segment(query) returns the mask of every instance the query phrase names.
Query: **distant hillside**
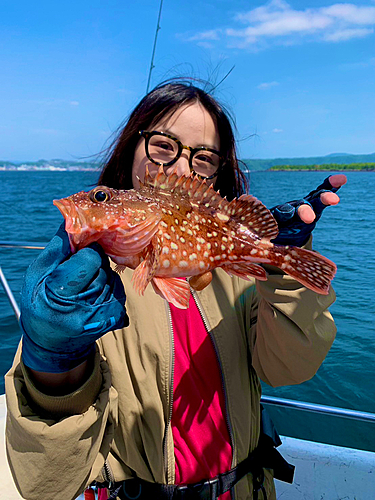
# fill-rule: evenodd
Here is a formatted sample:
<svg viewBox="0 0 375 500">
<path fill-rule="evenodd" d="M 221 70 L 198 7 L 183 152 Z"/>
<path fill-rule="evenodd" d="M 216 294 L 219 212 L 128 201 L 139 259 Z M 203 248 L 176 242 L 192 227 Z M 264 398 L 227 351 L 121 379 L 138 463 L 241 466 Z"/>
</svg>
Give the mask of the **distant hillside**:
<svg viewBox="0 0 375 500">
<path fill-rule="evenodd" d="M 341 153 L 335 153 L 320 157 L 292 158 L 258 159 L 244 159 L 243 162 L 246 166 L 243 170 L 258 171 L 268 170 L 273 167 L 280 166 L 303 166 L 303 169 L 310 165 L 331 165 L 336 164 L 343 165 L 375 163 L 375 153 L 363 155 L 357 155 Z M 94 161 L 80 161 L 57 159 L 49 160 L 41 159 L 37 161 L 15 162 L 7 161 L 0 161 L 0 171 L 9 170 L 33 170 L 72 171 L 100 171 L 101 163 Z"/>
<path fill-rule="evenodd" d="M 273 171 L 332 171 L 348 171 L 375 171 L 375 162 L 373 163 L 355 163 L 347 164 L 327 163 L 319 165 L 315 164 L 311 165 L 281 165 L 272 167 L 268 170 Z"/>
<path fill-rule="evenodd" d="M 367 163 L 371 163 L 375 162 L 375 153 L 363 155 L 358 155 L 338 153 L 334 153 L 329 155 L 320 157 L 292 158 L 261 159 L 244 159 L 243 161 L 246 165 L 248 170 L 254 171 L 267 170 L 274 166 L 285 165 L 313 165 L 336 164 Z"/>
</svg>

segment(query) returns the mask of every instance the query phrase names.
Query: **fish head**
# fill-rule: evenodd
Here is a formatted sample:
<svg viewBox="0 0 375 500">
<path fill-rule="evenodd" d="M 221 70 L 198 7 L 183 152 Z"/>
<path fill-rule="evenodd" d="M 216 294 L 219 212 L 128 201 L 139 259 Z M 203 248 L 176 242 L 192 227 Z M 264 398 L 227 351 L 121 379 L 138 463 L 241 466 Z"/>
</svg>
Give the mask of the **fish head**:
<svg viewBox="0 0 375 500">
<path fill-rule="evenodd" d="M 104 186 L 98 186 L 88 192 L 82 191 L 62 199 L 54 200 L 53 203 L 61 212 L 65 220 L 65 229 L 68 234 L 72 251 L 74 252 L 102 238 L 104 233 L 112 233 L 118 228 L 120 224 L 126 224 L 127 220 L 131 217 L 130 202 L 126 197 L 126 192 L 117 190 Z"/>
</svg>

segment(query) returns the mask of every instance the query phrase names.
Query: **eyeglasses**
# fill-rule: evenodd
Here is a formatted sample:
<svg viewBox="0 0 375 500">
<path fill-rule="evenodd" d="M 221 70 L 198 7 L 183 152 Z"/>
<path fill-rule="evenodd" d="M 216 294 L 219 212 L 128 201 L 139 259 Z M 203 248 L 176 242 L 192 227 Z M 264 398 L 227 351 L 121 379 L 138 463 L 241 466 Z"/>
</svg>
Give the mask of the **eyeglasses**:
<svg viewBox="0 0 375 500">
<path fill-rule="evenodd" d="M 189 150 L 191 153 L 189 159 L 189 166 L 191 171 L 193 171 L 201 177 L 211 179 L 217 176 L 222 165 L 222 158 L 219 152 L 211 148 L 203 147 L 194 148 L 182 144 L 178 139 L 163 132 L 155 131 L 150 132 L 142 130 L 138 132 L 145 140 L 145 149 L 148 159 L 155 164 L 164 167 L 174 164 L 181 156 L 183 149 Z"/>
</svg>

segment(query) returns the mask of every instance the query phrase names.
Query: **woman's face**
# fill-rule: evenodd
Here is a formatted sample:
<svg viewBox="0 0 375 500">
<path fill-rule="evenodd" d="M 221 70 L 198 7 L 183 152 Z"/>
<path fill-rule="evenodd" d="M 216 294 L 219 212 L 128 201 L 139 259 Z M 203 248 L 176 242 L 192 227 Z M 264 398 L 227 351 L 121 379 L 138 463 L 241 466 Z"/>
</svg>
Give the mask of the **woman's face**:
<svg viewBox="0 0 375 500">
<path fill-rule="evenodd" d="M 195 148 L 203 146 L 220 151 L 220 140 L 216 125 L 207 110 L 199 103 L 195 103 L 182 106 L 156 123 L 151 126 L 148 131 L 154 131 L 164 132 L 180 140 L 182 144 Z M 139 180 L 143 182 L 147 166 L 151 176 L 155 176 L 159 167 L 150 161 L 147 157 L 145 149 L 145 139 L 141 137 L 136 147 L 135 152 L 132 169 L 132 180 L 134 188 L 138 189 L 140 185 Z M 168 176 L 175 168 L 179 176 L 190 176 L 189 159 L 190 151 L 184 149 L 179 159 L 173 164 L 163 169 Z M 210 184 L 214 184 L 216 178 L 206 181 Z"/>
</svg>

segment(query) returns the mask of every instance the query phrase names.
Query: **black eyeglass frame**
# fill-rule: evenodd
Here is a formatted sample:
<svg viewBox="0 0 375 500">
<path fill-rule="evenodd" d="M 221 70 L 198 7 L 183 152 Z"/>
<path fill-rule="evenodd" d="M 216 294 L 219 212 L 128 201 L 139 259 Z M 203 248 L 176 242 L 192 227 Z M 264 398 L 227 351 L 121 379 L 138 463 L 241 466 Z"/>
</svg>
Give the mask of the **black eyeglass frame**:
<svg viewBox="0 0 375 500">
<path fill-rule="evenodd" d="M 191 152 L 189 159 L 189 166 L 190 170 L 195 172 L 201 178 L 209 180 L 215 178 L 218 174 L 223 165 L 223 158 L 217 150 L 203 146 L 197 148 L 193 148 L 189 146 L 182 144 L 180 140 L 166 133 L 159 131 L 150 131 L 140 130 L 138 134 L 145 139 L 145 148 L 146 154 L 149 160 L 156 165 L 165 167 L 173 165 L 181 156 L 183 150 L 185 149 Z M 169 162 L 165 163 L 156 161 L 150 156 L 148 147 L 150 138 L 156 135 L 159 135 L 173 140 L 177 144 L 178 148 L 177 154 L 175 158 Z M 195 154 L 200 151 L 208 151 L 213 153 L 217 155 L 220 160 L 220 164 L 216 171 L 210 176 L 205 176 L 197 173 L 194 169 L 192 161 Z"/>
</svg>

